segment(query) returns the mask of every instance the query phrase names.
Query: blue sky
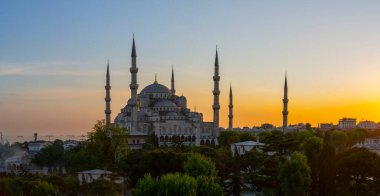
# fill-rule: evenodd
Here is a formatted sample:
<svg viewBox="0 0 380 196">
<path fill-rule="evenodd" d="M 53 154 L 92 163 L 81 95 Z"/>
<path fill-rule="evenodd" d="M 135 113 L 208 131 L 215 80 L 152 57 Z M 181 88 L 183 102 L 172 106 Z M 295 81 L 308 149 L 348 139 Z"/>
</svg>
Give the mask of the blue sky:
<svg viewBox="0 0 380 196">
<path fill-rule="evenodd" d="M 281 125 L 281 101 L 284 72 L 288 71 L 290 90 L 290 122 L 334 122 L 344 115 L 379 121 L 380 75 L 380 14 L 379 1 L 184 1 L 12 1 L 0 0 L 0 112 L 0 131 L 27 133 L 37 130 L 76 133 L 89 131 L 97 119 L 103 118 L 104 77 L 106 60 L 110 58 L 113 96 L 112 108 L 114 116 L 128 99 L 130 78 L 129 74 L 132 34 L 135 33 L 137 48 L 140 90 L 153 81 L 156 72 L 160 83 L 169 84 L 171 65 L 175 66 L 177 93 L 184 93 L 188 98 L 190 107 L 197 105 L 197 110 L 203 112 L 206 120 L 211 120 L 212 90 L 212 71 L 216 45 L 218 45 L 221 68 L 222 107 L 221 112 L 222 126 L 227 124 L 228 85 L 233 83 L 235 98 L 235 121 L 237 126 L 252 126 L 267 122 Z"/>
</svg>

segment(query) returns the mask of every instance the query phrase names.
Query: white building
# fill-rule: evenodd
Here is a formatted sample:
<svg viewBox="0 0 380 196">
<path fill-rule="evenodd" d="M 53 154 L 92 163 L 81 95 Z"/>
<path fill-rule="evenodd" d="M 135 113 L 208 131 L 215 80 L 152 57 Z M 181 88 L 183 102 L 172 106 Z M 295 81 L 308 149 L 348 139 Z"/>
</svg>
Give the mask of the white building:
<svg viewBox="0 0 380 196">
<path fill-rule="evenodd" d="M 68 150 L 74 148 L 79 145 L 79 142 L 74 140 L 67 140 L 63 142 L 63 144 L 64 150 Z"/>
<path fill-rule="evenodd" d="M 365 120 L 367 121 L 363 121 L 359 122 L 357 126 L 360 128 L 365 129 L 375 129 L 379 128 L 378 124 L 372 121 Z"/>
<path fill-rule="evenodd" d="M 351 129 L 356 127 L 356 119 L 354 118 L 343 118 L 339 120 L 339 121 L 338 127 L 341 129 Z"/>
<path fill-rule="evenodd" d="M 256 149 L 258 151 L 262 151 L 263 146 L 266 144 L 255 141 L 245 141 L 243 142 L 234 143 L 230 145 L 231 151 L 234 157 L 235 153 L 238 153 L 239 155 L 243 155 L 245 154 L 253 149 Z"/>
<path fill-rule="evenodd" d="M 373 152 L 378 154 L 380 157 L 380 138 L 378 137 L 376 138 L 367 138 L 363 141 L 365 142 L 359 142 L 352 147 L 365 148 Z"/>
<path fill-rule="evenodd" d="M 37 153 L 41 151 L 41 149 L 49 145 L 51 145 L 51 143 L 50 142 L 42 141 L 32 141 L 34 142 L 29 142 L 27 146 L 29 152 L 32 153 Z"/>
<path fill-rule="evenodd" d="M 78 172 L 78 179 L 80 183 L 80 185 L 87 184 L 92 182 L 98 179 L 102 178 L 106 180 L 110 180 L 111 178 L 112 172 L 110 171 L 98 169 L 93 169 L 95 170 L 90 170 Z"/>
</svg>

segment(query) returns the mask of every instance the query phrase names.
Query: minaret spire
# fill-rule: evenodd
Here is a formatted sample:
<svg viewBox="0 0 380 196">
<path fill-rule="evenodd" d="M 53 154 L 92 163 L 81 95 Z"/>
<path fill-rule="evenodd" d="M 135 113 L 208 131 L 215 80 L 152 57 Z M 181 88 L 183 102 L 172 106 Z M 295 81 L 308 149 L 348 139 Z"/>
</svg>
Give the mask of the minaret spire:
<svg viewBox="0 0 380 196">
<path fill-rule="evenodd" d="M 218 54 L 217 47 L 216 49 L 215 61 L 214 68 L 214 74 L 213 78 L 214 84 L 214 88 L 213 92 L 214 98 L 214 103 L 212 107 L 214 112 L 213 119 L 213 124 L 215 136 L 217 137 L 219 132 L 219 112 L 220 108 L 219 101 L 219 93 L 220 95 L 219 84 L 220 78 L 219 73 L 219 69 Z"/>
<path fill-rule="evenodd" d="M 174 74 L 174 69 L 172 64 L 172 69 L 171 84 L 171 92 L 174 96 L 176 91 L 175 89 L 175 85 Z"/>
<path fill-rule="evenodd" d="M 136 60 L 137 62 L 136 56 L 137 58 L 136 52 L 135 41 L 134 36 L 133 34 L 133 39 L 131 57 L 131 66 L 130 70 L 131 76 L 131 82 L 130 86 L 131 92 L 131 101 L 130 105 L 132 106 L 131 119 L 131 128 L 134 129 L 136 128 L 137 120 L 137 105 L 138 107 L 137 98 L 137 91 L 138 87 L 137 80 L 137 73 L 138 71 L 137 64 Z"/>
<path fill-rule="evenodd" d="M 286 131 L 287 130 L 288 120 L 287 122 L 288 118 L 287 120 L 288 114 L 288 92 L 287 79 L 287 75 L 285 72 L 285 77 L 284 90 L 283 107 L 283 113 L 282 111 L 283 117 L 283 131 Z"/>
<path fill-rule="evenodd" d="M 232 130 L 233 128 L 233 100 L 232 87 L 230 83 L 229 103 L 229 113 L 228 118 L 229 116 L 229 129 Z"/>
<path fill-rule="evenodd" d="M 106 85 L 105 87 L 106 91 L 106 95 L 105 99 L 106 105 L 105 113 L 106 117 L 106 125 L 109 126 L 111 122 L 110 117 L 111 112 L 110 105 L 111 100 L 110 93 L 111 88 L 110 83 L 109 65 L 109 60 L 107 60 L 107 66 L 106 81 Z"/>
</svg>

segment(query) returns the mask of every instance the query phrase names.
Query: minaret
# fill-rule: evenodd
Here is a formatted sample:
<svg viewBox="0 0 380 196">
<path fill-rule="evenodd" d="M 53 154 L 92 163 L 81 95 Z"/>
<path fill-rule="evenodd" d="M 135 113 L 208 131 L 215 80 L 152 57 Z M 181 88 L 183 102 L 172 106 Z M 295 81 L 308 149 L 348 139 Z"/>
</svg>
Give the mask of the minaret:
<svg viewBox="0 0 380 196">
<path fill-rule="evenodd" d="M 285 79 L 284 90 L 283 107 L 283 113 L 282 111 L 283 117 L 283 131 L 286 131 L 287 129 L 288 121 L 287 123 L 288 109 L 288 92 L 287 81 L 287 77 L 285 73 Z"/>
<path fill-rule="evenodd" d="M 230 83 L 229 103 L 229 116 L 228 114 L 229 122 L 229 130 L 233 130 L 233 101 L 232 88 Z"/>
<path fill-rule="evenodd" d="M 137 100 L 137 91 L 138 87 L 137 80 L 137 74 L 138 70 L 136 60 L 137 54 L 136 56 L 136 52 L 134 36 L 133 34 L 133 40 L 131 58 L 131 66 L 130 70 L 131 76 L 131 82 L 130 86 L 131 92 L 131 98 L 132 112 L 131 114 L 132 124 L 131 128 L 133 129 L 136 128 L 137 120 L 137 105 L 138 107 Z"/>
<path fill-rule="evenodd" d="M 216 48 L 215 64 L 214 67 L 215 70 L 213 78 L 214 82 L 214 88 L 213 92 L 214 98 L 214 103 L 212 107 L 214 112 L 213 121 L 213 125 L 215 133 L 219 130 L 219 111 L 220 107 L 219 102 L 219 96 L 220 92 L 219 87 L 219 83 L 220 79 L 219 72 L 218 53 Z"/>
<path fill-rule="evenodd" d="M 110 105 L 111 100 L 110 93 L 111 88 L 110 83 L 109 65 L 109 61 L 107 61 L 107 68 L 106 81 L 106 85 L 105 87 L 106 91 L 106 95 L 105 99 L 106 105 L 105 113 L 106 117 L 106 125 L 109 126 L 111 122 L 110 117 L 111 112 Z"/>
<path fill-rule="evenodd" d="M 171 91 L 172 95 L 175 95 L 176 90 L 175 89 L 174 73 L 174 71 L 173 67 L 172 65 L 172 69 L 171 84 Z"/>
</svg>

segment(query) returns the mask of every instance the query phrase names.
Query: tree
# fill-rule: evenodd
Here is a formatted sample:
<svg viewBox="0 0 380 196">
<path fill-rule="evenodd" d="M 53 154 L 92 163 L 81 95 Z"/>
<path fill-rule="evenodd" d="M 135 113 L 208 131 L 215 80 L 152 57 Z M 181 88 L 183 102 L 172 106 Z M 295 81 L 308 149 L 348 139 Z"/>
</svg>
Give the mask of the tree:
<svg viewBox="0 0 380 196">
<path fill-rule="evenodd" d="M 335 147 L 338 152 L 343 150 L 347 145 L 348 141 L 348 137 L 346 133 L 342 131 L 333 131 L 330 136 L 331 142 L 331 144 Z"/>
<path fill-rule="evenodd" d="M 240 142 L 247 141 L 252 141 L 256 140 L 256 138 L 254 134 L 250 132 L 242 132 L 244 133 L 240 133 L 239 138 Z"/>
<path fill-rule="evenodd" d="M 306 155 L 308 164 L 311 170 L 311 177 L 312 181 L 311 188 L 311 195 L 318 195 L 317 192 L 318 188 L 319 176 L 320 169 L 319 168 L 319 161 L 323 148 L 323 140 L 320 138 L 313 136 L 308 138 L 307 138 L 302 145 L 305 155 Z"/>
<path fill-rule="evenodd" d="M 196 178 L 197 186 L 197 194 L 195 195 L 212 196 L 219 196 L 223 195 L 223 190 L 221 186 L 217 183 L 215 181 L 213 177 L 203 176 L 199 176 Z"/>
<path fill-rule="evenodd" d="M 93 181 L 93 182 L 84 185 L 84 193 L 88 195 L 117 195 L 121 190 L 121 186 L 114 183 L 108 180 L 106 180 L 101 178 L 96 180 Z"/>
<path fill-rule="evenodd" d="M 5 187 L 4 189 L 8 196 L 9 195 L 29 195 L 33 196 L 48 195 L 52 195 L 56 192 L 58 191 L 57 187 L 48 182 L 43 180 L 38 176 L 28 176 L 24 177 L 17 177 L 11 178 L 5 183 Z"/>
<path fill-rule="evenodd" d="M 260 172 L 263 168 L 264 164 L 265 156 L 266 155 L 261 152 L 254 150 L 252 150 L 242 156 L 241 159 L 241 169 L 244 173 L 242 174 L 244 174 L 243 178 L 247 181 L 251 183 L 253 186 L 253 190 L 251 191 L 257 191 L 262 185 L 261 183 L 264 179 Z"/>
<path fill-rule="evenodd" d="M 275 131 L 265 131 L 260 133 L 259 138 L 260 136 L 260 141 L 266 144 L 264 151 L 275 151 L 280 153 L 281 154 L 283 153 L 284 149 L 284 134 L 283 132 L 278 130 L 273 130 Z"/>
<path fill-rule="evenodd" d="M 305 126 L 306 130 L 312 130 L 312 127 L 310 123 L 306 123 Z"/>
<path fill-rule="evenodd" d="M 380 191 L 378 185 L 379 167 L 380 161 L 378 155 L 363 148 L 352 148 L 338 155 L 337 160 L 337 184 L 338 192 L 342 195 L 376 195 Z"/>
<path fill-rule="evenodd" d="M 127 140 L 128 132 L 126 129 L 121 128 L 116 125 L 107 126 L 104 121 L 98 121 L 95 125 L 92 132 L 88 133 L 88 140 L 83 144 L 77 147 L 78 148 L 71 149 L 65 152 L 65 166 L 69 171 L 74 173 L 81 170 L 91 169 L 98 168 L 102 168 L 119 169 L 120 161 L 126 157 L 128 150 L 128 144 Z"/>
<path fill-rule="evenodd" d="M 320 168 L 319 176 L 318 191 L 319 195 L 330 196 L 334 196 L 336 191 L 335 190 L 335 184 L 336 170 L 335 151 L 335 147 L 332 146 L 328 141 L 329 134 L 325 134 L 325 143 L 322 150 L 319 162 L 319 170 Z"/>
<path fill-rule="evenodd" d="M 218 139 L 219 145 L 224 146 L 228 146 L 233 143 L 239 142 L 240 140 L 240 136 L 238 132 L 234 131 L 222 131 L 218 137 Z"/>
<path fill-rule="evenodd" d="M 157 184 L 156 180 L 152 178 L 150 174 L 145 174 L 143 178 L 139 179 L 137 183 L 135 188 L 132 191 L 132 195 L 135 196 L 144 196 L 155 195 L 157 192 Z"/>
<path fill-rule="evenodd" d="M 170 173 L 162 176 L 161 177 L 157 185 L 158 186 L 157 195 L 162 196 L 170 195 L 175 196 L 196 196 L 197 184 L 195 179 L 187 175 L 182 175 L 178 173 L 172 174 Z"/>
<path fill-rule="evenodd" d="M 187 160 L 184 164 L 184 170 L 186 174 L 190 176 L 195 178 L 197 183 L 197 195 L 208 195 L 212 196 L 217 195 L 223 195 L 223 190 L 221 186 L 217 183 L 216 184 L 217 177 L 217 173 L 215 165 L 210 159 L 200 154 L 196 153 L 191 153 L 193 154 L 190 154 Z"/>
<path fill-rule="evenodd" d="M 47 146 L 41 149 L 41 151 L 34 157 L 33 162 L 34 163 L 39 166 L 58 167 L 59 167 L 63 166 L 64 160 L 64 149 L 62 140 L 55 140 L 52 145 Z"/>
<path fill-rule="evenodd" d="M 164 174 L 169 173 L 182 172 L 184 163 L 187 158 L 188 154 L 175 151 L 174 149 L 168 148 L 158 148 L 160 149 L 148 150 L 143 150 L 145 149 L 131 151 L 127 157 L 122 160 L 122 167 L 124 172 L 128 174 L 132 185 L 136 184 L 139 179 L 143 177 L 146 173 L 150 173 L 152 177 L 159 177 Z"/>
<path fill-rule="evenodd" d="M 192 153 L 188 158 L 183 167 L 186 174 L 193 177 L 204 176 L 216 177 L 217 173 L 215 166 L 215 164 L 209 159 L 197 153 Z"/>
<path fill-rule="evenodd" d="M 283 164 L 280 170 L 279 176 L 280 186 L 282 193 L 286 196 L 295 195 L 300 196 L 309 194 L 311 181 L 310 173 L 310 169 L 307 163 L 306 157 L 302 154 L 298 152 L 294 152 L 292 155 L 290 160 Z"/>
</svg>

